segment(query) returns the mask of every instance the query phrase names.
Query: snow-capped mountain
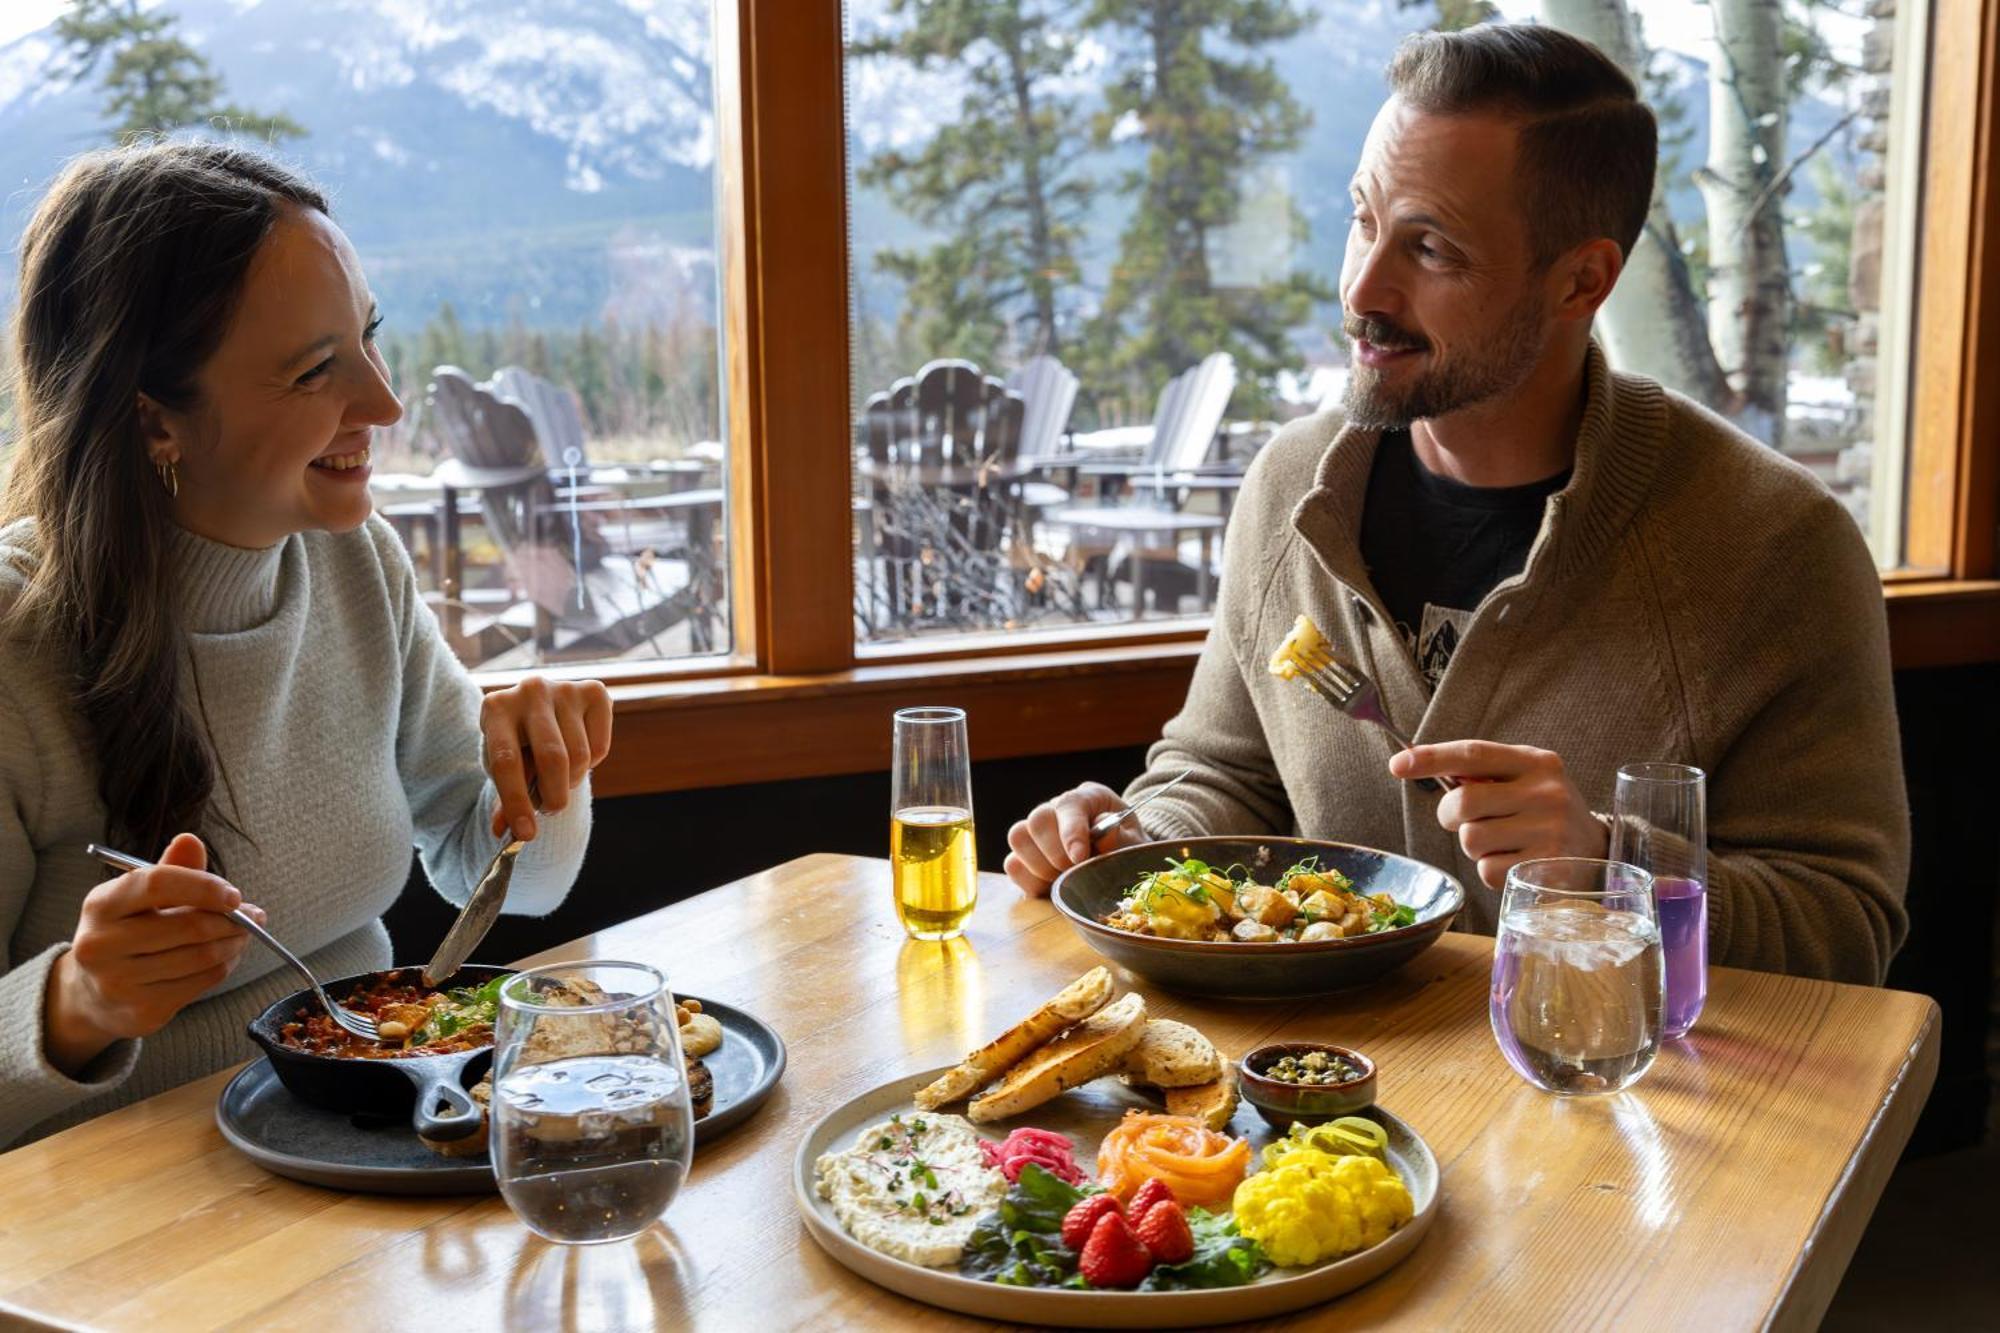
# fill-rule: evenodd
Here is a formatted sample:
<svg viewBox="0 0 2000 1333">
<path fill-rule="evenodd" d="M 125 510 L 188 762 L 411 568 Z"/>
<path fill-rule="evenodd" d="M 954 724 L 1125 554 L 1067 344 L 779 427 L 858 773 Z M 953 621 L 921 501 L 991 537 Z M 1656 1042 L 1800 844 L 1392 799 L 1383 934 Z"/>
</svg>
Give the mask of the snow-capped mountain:
<svg viewBox="0 0 2000 1333">
<path fill-rule="evenodd" d="M 648 296 L 712 301 L 712 169 L 715 146 L 707 0 L 296 0 L 169 0 L 184 33 L 226 80 L 228 99 L 257 110 L 283 110 L 311 132 L 280 149 L 330 191 L 340 219 L 360 248 L 392 320 L 420 322 L 448 299 L 469 323 L 497 322 L 515 314 L 532 323 L 570 323 L 611 310 L 637 319 L 660 314 Z M 104 141 L 101 94 L 92 81 L 67 86 L 49 77 L 56 51 L 47 33 L 33 33 L 0 50 L 0 231 L 11 240 L 63 159 Z"/>
<path fill-rule="evenodd" d="M 162 0 L 225 80 L 230 101 L 289 114 L 311 132 L 280 149 L 328 189 L 393 322 L 414 328 L 448 299 L 466 324 L 569 325 L 610 314 L 630 323 L 713 309 L 713 167 L 716 146 L 710 51 L 710 0 Z M 1383 89 L 1381 71 L 1396 42 L 1427 17 L 1392 0 L 1323 3 L 1317 22 L 1272 52 L 1280 73 L 1315 115 L 1303 146 L 1251 183 L 1264 194 L 1286 193 L 1311 223 L 1311 240 L 1286 261 L 1330 274 L 1338 270 L 1346 180 Z M 106 140 L 99 88 L 52 77 L 58 51 L 46 30 L 0 47 L 0 234 L 9 246 L 61 161 Z M 962 94 L 949 73 L 922 73 L 892 60 L 849 62 L 850 147 L 856 159 L 921 140 Z M 855 276 L 864 301 L 878 308 L 894 301 L 872 263 L 872 248 L 921 238 L 880 196 L 862 192 L 854 199 Z M 1108 265 L 1130 203 L 1106 189 L 1090 222 L 1089 267 Z M 1693 142 L 1687 165 L 1700 161 L 1707 112 L 1700 65 L 1682 58 Z M 1090 97 L 1111 54 L 1092 36 L 1069 82 L 1078 95 Z M 864 32 L 889 20 L 888 0 L 850 0 L 850 24 Z M 1834 114 L 1812 103 L 1794 129 L 1802 142 Z M 1103 155 L 1103 179 L 1138 160 L 1134 144 Z M 0 305 L 14 282 L 11 262 L 0 275 Z"/>
</svg>

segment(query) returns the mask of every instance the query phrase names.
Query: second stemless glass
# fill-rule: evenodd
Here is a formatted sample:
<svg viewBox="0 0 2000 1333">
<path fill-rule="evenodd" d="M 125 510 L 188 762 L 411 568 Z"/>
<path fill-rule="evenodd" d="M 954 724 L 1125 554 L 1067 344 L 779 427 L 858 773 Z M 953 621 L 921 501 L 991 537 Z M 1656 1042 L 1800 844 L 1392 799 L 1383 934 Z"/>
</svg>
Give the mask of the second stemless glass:
<svg viewBox="0 0 2000 1333">
<path fill-rule="evenodd" d="M 1660 1041 L 1661 951 L 1651 878 L 1644 870 L 1617 862 L 1578 858 L 1526 861 L 1510 869 L 1503 892 L 1490 1000 L 1490 1020 L 1503 1056 L 1524 1079 L 1546 1091 L 1567 1095 L 1617 1092 L 1638 1079 L 1653 1063 Z"/>
<path fill-rule="evenodd" d="M 976 905 L 978 882 L 965 712 L 952 706 L 902 709 L 894 715 L 891 851 L 895 908 L 906 932 L 916 939 L 941 940 L 957 937 Z"/>
<path fill-rule="evenodd" d="M 1673 1039 L 1684 1035 L 1694 1024 L 1705 1003 L 1707 971 L 1705 776 L 1701 769 L 1675 763 L 1639 763 L 1623 766 L 1617 774 L 1610 851 L 1611 859 L 1642 867 L 1653 876 L 1664 958 L 1663 1036 Z"/>
<path fill-rule="evenodd" d="M 673 1003 L 662 974 L 648 965 L 626 962 L 590 961 L 552 965 L 521 972 L 503 983 L 496 1033 L 491 1131 L 495 1174 L 502 1195 L 527 1227 L 551 1241 L 590 1244 L 629 1238 L 658 1220 L 677 1193 L 690 1167 L 693 1142 L 692 1106 Z"/>
</svg>

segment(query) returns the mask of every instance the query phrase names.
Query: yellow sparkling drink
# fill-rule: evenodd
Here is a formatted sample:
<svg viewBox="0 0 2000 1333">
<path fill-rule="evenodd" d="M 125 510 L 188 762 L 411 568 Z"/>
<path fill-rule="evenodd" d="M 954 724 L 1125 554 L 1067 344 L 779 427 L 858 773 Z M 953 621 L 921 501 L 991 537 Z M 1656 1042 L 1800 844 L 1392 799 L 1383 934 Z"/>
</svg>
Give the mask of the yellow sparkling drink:
<svg viewBox="0 0 2000 1333">
<path fill-rule="evenodd" d="M 976 905 L 978 881 L 972 812 L 962 807 L 920 806 L 897 810 L 892 817 L 891 855 L 897 913 L 906 931 L 916 939 L 941 940 L 957 936 Z"/>
</svg>

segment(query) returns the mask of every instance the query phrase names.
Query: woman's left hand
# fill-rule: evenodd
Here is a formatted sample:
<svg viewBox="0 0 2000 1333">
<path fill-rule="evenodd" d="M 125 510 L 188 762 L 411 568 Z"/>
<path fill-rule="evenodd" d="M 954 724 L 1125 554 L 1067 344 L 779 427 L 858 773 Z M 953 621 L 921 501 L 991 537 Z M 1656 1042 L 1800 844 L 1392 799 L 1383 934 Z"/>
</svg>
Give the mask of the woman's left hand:
<svg viewBox="0 0 2000 1333">
<path fill-rule="evenodd" d="M 492 817 L 493 833 L 531 841 L 536 835 L 535 802 L 530 793 L 530 776 L 534 778 L 542 809 L 553 814 L 567 807 L 570 794 L 609 752 L 614 710 L 605 684 L 595 680 L 552 682 L 540 677 L 530 677 L 515 686 L 484 695 L 481 718 L 485 762 L 501 800 Z"/>
</svg>

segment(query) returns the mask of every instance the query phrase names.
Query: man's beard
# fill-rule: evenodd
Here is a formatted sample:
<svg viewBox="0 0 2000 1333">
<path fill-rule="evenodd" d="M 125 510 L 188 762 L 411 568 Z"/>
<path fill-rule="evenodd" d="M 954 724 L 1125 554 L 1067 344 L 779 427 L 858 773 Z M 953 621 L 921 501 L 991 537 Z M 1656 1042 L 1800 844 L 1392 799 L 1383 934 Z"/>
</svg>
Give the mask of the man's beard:
<svg viewBox="0 0 2000 1333">
<path fill-rule="evenodd" d="M 1347 423 L 1367 430 L 1404 430 L 1415 420 L 1437 418 L 1511 392 L 1525 381 L 1546 348 L 1548 334 L 1541 294 L 1531 291 L 1515 306 L 1492 337 L 1471 350 L 1430 366 L 1405 388 L 1392 390 L 1381 373 L 1354 360 L 1342 401 Z M 1385 348 L 1429 348 L 1425 340 L 1383 321 L 1364 317 L 1349 317 L 1342 328 L 1351 340 L 1364 340 Z"/>
</svg>

